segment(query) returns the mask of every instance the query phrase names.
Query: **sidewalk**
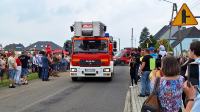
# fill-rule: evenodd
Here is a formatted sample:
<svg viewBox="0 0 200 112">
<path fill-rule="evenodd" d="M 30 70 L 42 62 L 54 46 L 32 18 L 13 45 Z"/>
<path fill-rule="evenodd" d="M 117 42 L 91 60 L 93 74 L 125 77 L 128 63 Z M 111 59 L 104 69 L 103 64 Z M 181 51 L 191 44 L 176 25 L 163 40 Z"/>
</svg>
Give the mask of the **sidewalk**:
<svg viewBox="0 0 200 112">
<path fill-rule="evenodd" d="M 140 112 L 141 110 L 142 105 L 145 100 L 147 97 L 141 97 L 137 96 L 140 94 L 140 84 L 139 82 L 137 87 L 133 87 L 132 89 L 133 91 L 129 94 L 131 94 L 132 104 L 132 109 L 133 111 L 131 112 Z"/>
<path fill-rule="evenodd" d="M 141 108 L 144 101 L 147 97 L 141 97 L 137 96 L 140 94 L 140 82 L 139 82 L 137 87 L 128 88 L 130 89 L 128 90 L 126 99 L 125 104 L 124 112 L 141 112 Z"/>
</svg>

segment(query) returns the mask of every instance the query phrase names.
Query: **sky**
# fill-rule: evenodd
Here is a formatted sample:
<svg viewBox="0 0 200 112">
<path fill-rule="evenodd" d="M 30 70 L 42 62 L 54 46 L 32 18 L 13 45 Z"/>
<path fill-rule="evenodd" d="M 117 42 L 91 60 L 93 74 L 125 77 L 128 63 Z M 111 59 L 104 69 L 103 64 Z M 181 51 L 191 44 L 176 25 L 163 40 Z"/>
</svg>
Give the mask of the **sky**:
<svg viewBox="0 0 200 112">
<path fill-rule="evenodd" d="M 134 38 L 133 47 L 138 46 L 139 37 L 143 28 L 147 27 L 152 35 L 156 34 L 164 25 L 168 25 L 171 17 L 172 9 L 172 4 L 165 2 L 162 0 L 0 0 L 0 43 L 4 46 L 11 43 L 21 43 L 27 46 L 35 42 L 40 41 L 52 41 L 63 47 L 64 40 L 70 40 L 73 34 L 70 30 L 70 26 L 73 25 L 74 21 L 101 21 L 107 26 L 107 30 L 114 38 L 116 40 L 120 39 L 121 48 L 131 46 L 131 28 L 133 28 L 133 34 Z M 187 3 L 192 12 L 196 16 L 200 16 L 200 0 L 168 0 L 177 4 L 179 10 L 183 3 Z M 195 26 L 200 30 L 200 25 Z M 200 23 L 200 19 L 198 19 L 199 24 Z"/>
</svg>

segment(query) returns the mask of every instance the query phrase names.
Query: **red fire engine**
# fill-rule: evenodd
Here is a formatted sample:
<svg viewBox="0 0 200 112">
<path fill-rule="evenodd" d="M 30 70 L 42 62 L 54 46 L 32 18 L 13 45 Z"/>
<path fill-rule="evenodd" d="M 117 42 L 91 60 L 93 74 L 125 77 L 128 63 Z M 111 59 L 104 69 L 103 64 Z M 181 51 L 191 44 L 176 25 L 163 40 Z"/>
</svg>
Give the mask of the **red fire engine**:
<svg viewBox="0 0 200 112">
<path fill-rule="evenodd" d="M 106 27 L 103 23 L 99 22 L 75 22 L 73 26 L 71 26 L 71 31 L 74 32 L 74 36 L 72 38 L 72 49 L 70 67 L 70 75 L 73 81 L 76 81 L 78 78 L 83 77 L 92 77 L 105 78 L 109 80 L 112 80 L 113 70 L 113 42 L 112 37 L 111 37 L 105 33 L 106 29 Z"/>
</svg>

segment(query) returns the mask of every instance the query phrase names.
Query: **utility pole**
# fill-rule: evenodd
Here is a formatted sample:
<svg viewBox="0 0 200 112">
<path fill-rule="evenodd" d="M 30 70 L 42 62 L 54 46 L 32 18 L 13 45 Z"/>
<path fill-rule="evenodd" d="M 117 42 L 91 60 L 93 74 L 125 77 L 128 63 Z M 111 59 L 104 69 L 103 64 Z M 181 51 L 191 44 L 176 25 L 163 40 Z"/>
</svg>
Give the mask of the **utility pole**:
<svg viewBox="0 0 200 112">
<path fill-rule="evenodd" d="M 119 44 L 119 52 L 120 50 L 120 38 L 118 38 Z"/>
<path fill-rule="evenodd" d="M 131 48 L 133 48 L 133 29 L 132 27 L 131 39 Z"/>
</svg>

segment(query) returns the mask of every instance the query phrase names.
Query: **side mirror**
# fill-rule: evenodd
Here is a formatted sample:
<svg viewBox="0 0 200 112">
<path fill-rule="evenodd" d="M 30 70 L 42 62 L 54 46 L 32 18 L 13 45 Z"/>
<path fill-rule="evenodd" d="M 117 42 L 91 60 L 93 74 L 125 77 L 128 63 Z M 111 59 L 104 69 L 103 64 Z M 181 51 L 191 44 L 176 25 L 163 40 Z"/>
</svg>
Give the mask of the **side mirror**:
<svg viewBox="0 0 200 112">
<path fill-rule="evenodd" d="M 72 32 L 74 31 L 74 27 L 72 26 L 70 26 L 71 33 Z"/>
</svg>

